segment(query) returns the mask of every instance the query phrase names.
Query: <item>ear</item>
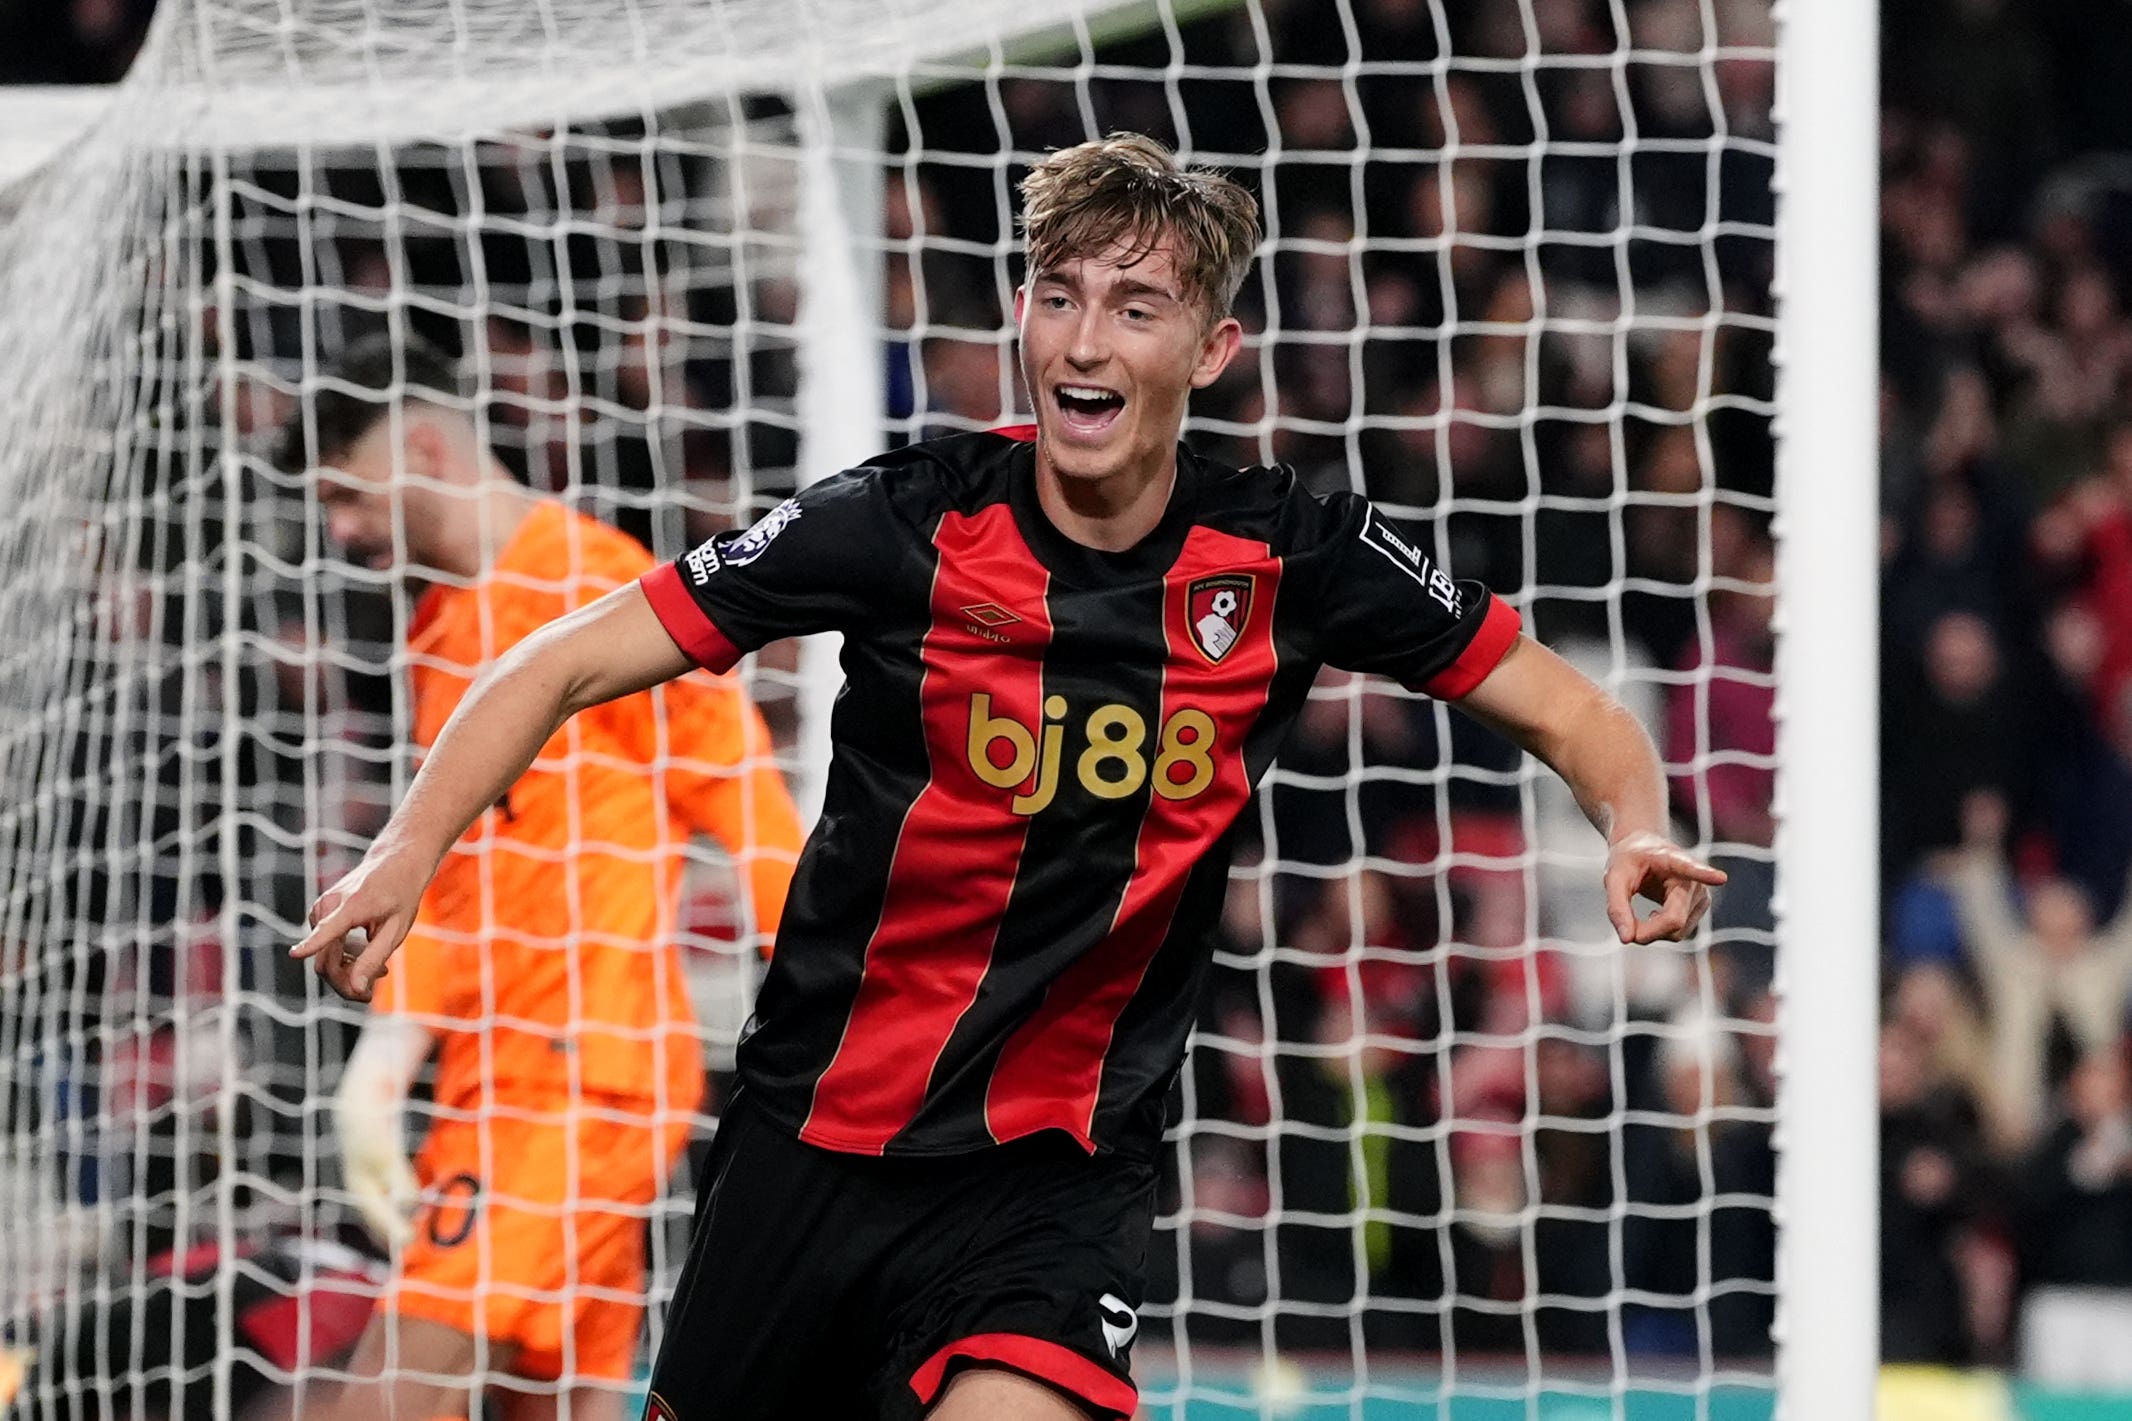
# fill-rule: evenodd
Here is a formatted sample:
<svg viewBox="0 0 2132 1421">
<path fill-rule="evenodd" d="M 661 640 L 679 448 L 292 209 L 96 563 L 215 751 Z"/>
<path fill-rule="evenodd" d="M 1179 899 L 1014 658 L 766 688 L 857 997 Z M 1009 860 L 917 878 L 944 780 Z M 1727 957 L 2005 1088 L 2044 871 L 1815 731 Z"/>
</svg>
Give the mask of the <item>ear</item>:
<svg viewBox="0 0 2132 1421">
<path fill-rule="evenodd" d="M 408 419 L 404 446 L 407 453 L 407 473 L 443 484 L 479 484 L 483 466 L 468 452 L 473 431 L 447 412 L 425 409 Z"/>
<path fill-rule="evenodd" d="M 1022 323 L 1026 306 L 1027 286 L 1023 285 L 1017 287 L 1014 294 L 1014 323 L 1018 329 Z"/>
<path fill-rule="evenodd" d="M 1205 338 L 1191 377 L 1191 386 L 1196 389 L 1206 388 L 1220 377 L 1240 349 L 1242 336 L 1240 322 L 1231 316 L 1217 323 Z"/>
<path fill-rule="evenodd" d="M 419 479 L 442 479 L 448 453 L 442 430 L 410 410 L 401 441 L 404 462 L 401 471 Z"/>
</svg>

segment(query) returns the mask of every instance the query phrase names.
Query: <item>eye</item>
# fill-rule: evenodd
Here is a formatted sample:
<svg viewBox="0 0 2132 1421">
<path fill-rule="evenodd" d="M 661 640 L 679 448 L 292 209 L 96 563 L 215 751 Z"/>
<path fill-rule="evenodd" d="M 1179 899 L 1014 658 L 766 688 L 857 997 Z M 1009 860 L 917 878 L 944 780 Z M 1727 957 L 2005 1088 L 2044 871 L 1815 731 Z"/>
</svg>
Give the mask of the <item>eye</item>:
<svg viewBox="0 0 2132 1421">
<path fill-rule="evenodd" d="M 1053 293 L 1040 298 L 1040 303 L 1044 308 L 1052 310 L 1061 310 L 1066 308 L 1069 303 L 1065 296 Z"/>
<path fill-rule="evenodd" d="M 1153 311 L 1140 307 L 1127 307 L 1123 313 L 1128 321 L 1134 323 L 1144 323 L 1152 321 L 1155 317 Z"/>
</svg>

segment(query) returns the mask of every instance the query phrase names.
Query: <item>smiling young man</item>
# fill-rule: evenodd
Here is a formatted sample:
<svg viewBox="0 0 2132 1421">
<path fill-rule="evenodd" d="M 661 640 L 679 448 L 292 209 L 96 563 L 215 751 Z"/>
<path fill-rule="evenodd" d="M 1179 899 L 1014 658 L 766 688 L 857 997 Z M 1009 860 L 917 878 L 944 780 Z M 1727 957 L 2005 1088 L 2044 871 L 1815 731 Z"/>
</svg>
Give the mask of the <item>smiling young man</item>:
<svg viewBox="0 0 2132 1421">
<path fill-rule="evenodd" d="M 775 637 L 835 629 L 846 636 L 825 810 L 806 847 L 739 1065 L 743 1086 L 720 1127 L 689 1259 L 653 1378 L 652 1412 L 681 1420 L 863 1415 L 1025 1420 L 1133 1413 L 1130 1368 L 1167 1092 L 1180 1067 L 1228 871 L 1226 838 L 1325 664 L 1385 675 L 1465 707 L 1563 775 L 1612 847 L 1603 887 L 1625 943 L 1691 933 L 1721 875 L 1668 843 L 1661 767 L 1643 729 L 1603 692 L 1519 632 L 1518 616 L 1478 584 L 1456 582 L 1359 496 L 1312 497 L 1285 469 L 1225 469 L 1178 445 L 1188 395 L 1217 379 L 1241 343 L 1229 307 L 1259 241 L 1250 195 L 1140 136 L 1122 135 L 1052 154 L 1023 183 L 1029 276 L 1015 303 L 1034 425 L 921 443 L 815 485 L 743 534 L 718 539 L 529 639 L 465 702 L 367 861 L 317 906 L 317 930 L 296 949 L 345 991 L 369 990 L 437 856 L 567 715 L 700 665 L 721 669 Z M 1639 892 L 1661 905 L 1639 921 Z"/>
</svg>

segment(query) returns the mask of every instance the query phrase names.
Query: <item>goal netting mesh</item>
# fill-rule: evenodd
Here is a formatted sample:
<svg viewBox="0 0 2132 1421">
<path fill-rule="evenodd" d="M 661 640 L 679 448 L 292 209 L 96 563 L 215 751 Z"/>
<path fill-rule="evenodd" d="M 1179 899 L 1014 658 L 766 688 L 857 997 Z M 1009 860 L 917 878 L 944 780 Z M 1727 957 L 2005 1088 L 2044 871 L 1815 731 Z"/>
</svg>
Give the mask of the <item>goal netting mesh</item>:
<svg viewBox="0 0 2132 1421">
<path fill-rule="evenodd" d="M 1553 780 L 1454 712 L 1380 681 L 1327 674 L 1246 823 L 1209 994 L 1173 1121 L 1136 1363 L 1148 1416 L 1766 1415 L 1773 1270 L 1771 547 L 1772 36 L 1767 0 L 806 0 L 166 0 L 143 58 L 88 132 L 0 190 L 0 1332 L 36 1348 L 28 1415 L 82 1415 L 155 1387 L 180 1416 L 224 1414 L 260 1378 L 315 1387 L 332 1358 L 263 1346 L 238 1327 L 245 1296 L 278 1291 L 308 1317 L 323 1286 L 315 1249 L 289 1273 L 246 1262 L 295 1237 L 360 1248 L 326 1108 L 361 1016 L 285 961 L 309 898 L 357 858 L 410 776 L 409 589 L 335 551 L 314 490 L 270 456 L 338 351 L 366 334 L 420 335 L 462 358 L 483 432 L 513 473 L 670 555 L 878 447 L 1013 420 L 1014 183 L 1044 150 L 1126 128 L 1239 176 L 1262 200 L 1267 238 L 1240 301 L 1245 353 L 1193 406 L 1188 438 L 1220 459 L 1289 462 L 1312 487 L 1362 489 L 1642 715 L 1669 762 L 1681 835 L 1734 874 L 1711 926 L 1690 945 L 1620 950 L 1598 895 L 1599 844 Z M 722 1077 L 755 975 L 751 919 L 722 853 L 694 850 L 678 929 L 714 1076 Z M 816 647 L 755 655 L 745 672 L 804 804 L 836 675 Z M 650 1298 L 671 1292 L 694 1184 L 685 1165 L 647 1221 Z"/>
</svg>

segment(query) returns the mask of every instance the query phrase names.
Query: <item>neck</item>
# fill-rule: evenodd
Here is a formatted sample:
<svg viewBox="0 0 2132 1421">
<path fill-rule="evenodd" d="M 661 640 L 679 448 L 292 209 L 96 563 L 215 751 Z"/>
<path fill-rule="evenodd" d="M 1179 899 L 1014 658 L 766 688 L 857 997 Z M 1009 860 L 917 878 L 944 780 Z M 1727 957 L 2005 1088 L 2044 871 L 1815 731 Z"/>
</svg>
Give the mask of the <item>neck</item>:
<svg viewBox="0 0 2132 1421">
<path fill-rule="evenodd" d="M 538 501 L 533 493 L 514 481 L 500 464 L 490 463 L 480 483 L 460 496 L 462 519 L 451 545 L 432 564 L 468 582 L 477 580 L 491 569 Z"/>
<path fill-rule="evenodd" d="M 1158 526 L 1166 510 L 1176 482 L 1176 455 L 1174 443 L 1165 446 L 1162 457 L 1099 479 L 1069 478 L 1058 473 L 1041 441 L 1037 445 L 1036 477 L 1039 508 L 1059 531 L 1074 542 L 1100 551 L 1119 552 L 1133 548 Z"/>
</svg>

